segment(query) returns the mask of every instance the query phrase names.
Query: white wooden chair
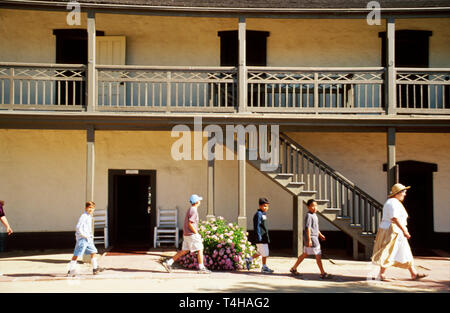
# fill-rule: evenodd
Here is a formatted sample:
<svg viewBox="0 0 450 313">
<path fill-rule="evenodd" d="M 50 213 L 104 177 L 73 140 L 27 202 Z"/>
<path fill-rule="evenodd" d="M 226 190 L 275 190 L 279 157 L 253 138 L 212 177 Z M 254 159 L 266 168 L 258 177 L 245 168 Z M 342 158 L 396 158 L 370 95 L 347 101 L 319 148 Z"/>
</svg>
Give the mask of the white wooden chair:
<svg viewBox="0 0 450 313">
<path fill-rule="evenodd" d="M 108 232 L 108 217 L 107 210 L 95 210 L 94 213 L 93 218 L 94 220 L 94 244 L 104 244 L 104 247 L 107 248 L 109 247 Z M 100 230 L 102 230 L 102 234 L 95 237 L 95 233 L 99 231 Z"/>
<path fill-rule="evenodd" d="M 154 242 L 153 244 L 154 248 L 160 247 L 161 243 L 168 244 L 172 244 L 176 247 L 178 247 L 179 239 L 178 218 L 177 220 L 178 212 L 178 209 L 167 209 L 163 210 L 158 208 L 157 219 L 157 225 L 154 229 Z"/>
</svg>

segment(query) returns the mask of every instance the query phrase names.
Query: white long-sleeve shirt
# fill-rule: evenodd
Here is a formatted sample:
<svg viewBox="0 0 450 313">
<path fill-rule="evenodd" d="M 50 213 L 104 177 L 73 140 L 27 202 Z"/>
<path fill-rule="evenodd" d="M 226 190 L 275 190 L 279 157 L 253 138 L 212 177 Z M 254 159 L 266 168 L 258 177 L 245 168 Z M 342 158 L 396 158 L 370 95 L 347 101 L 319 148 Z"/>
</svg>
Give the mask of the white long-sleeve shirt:
<svg viewBox="0 0 450 313">
<path fill-rule="evenodd" d="M 82 238 L 89 239 L 93 239 L 92 228 L 92 216 L 86 212 L 85 212 L 80 217 L 76 226 L 76 240 L 78 240 Z"/>
</svg>

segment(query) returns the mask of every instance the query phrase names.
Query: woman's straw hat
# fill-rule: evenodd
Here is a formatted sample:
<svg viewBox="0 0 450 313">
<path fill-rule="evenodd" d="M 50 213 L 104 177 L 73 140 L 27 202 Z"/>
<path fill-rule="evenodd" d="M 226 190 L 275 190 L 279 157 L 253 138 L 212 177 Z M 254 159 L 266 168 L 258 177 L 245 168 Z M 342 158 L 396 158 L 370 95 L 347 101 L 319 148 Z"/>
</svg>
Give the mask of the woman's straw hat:
<svg viewBox="0 0 450 313">
<path fill-rule="evenodd" d="M 391 194 L 388 195 L 388 197 L 392 197 L 402 191 L 411 188 L 410 186 L 407 187 L 402 184 L 398 183 L 394 185 L 393 185 L 391 190 Z"/>
</svg>

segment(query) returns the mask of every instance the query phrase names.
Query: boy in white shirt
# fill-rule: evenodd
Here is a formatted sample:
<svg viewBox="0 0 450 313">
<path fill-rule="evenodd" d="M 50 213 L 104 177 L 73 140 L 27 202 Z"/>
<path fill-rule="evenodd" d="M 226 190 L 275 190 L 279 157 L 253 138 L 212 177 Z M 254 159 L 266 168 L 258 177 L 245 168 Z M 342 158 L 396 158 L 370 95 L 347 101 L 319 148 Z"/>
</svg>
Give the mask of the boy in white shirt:
<svg viewBox="0 0 450 313">
<path fill-rule="evenodd" d="M 76 245 L 74 250 L 74 254 L 69 264 L 69 268 L 67 276 L 74 276 L 78 257 L 84 254 L 90 254 L 93 267 L 93 274 L 96 275 L 104 270 L 103 268 L 99 268 L 97 259 L 96 255 L 98 252 L 94 244 L 93 238 L 92 227 L 92 216 L 95 209 L 95 203 L 91 201 L 87 201 L 85 207 L 85 211 L 80 217 L 76 226 Z"/>
</svg>

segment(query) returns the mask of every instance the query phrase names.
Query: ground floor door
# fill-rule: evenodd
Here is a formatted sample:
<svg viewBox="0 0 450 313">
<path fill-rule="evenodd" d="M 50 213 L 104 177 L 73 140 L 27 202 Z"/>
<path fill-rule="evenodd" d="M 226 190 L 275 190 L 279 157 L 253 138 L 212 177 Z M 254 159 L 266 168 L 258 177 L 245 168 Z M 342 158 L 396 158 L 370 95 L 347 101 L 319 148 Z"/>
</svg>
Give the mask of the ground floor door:
<svg viewBox="0 0 450 313">
<path fill-rule="evenodd" d="M 155 222 L 156 202 L 156 171 L 150 170 L 109 170 L 109 212 L 111 244 L 113 247 L 142 248 L 148 248 L 152 246 Z"/>
<path fill-rule="evenodd" d="M 411 186 L 404 201 L 404 204 L 409 216 L 408 221 L 408 229 L 411 235 L 410 244 L 414 255 L 427 254 L 430 248 L 434 248 L 433 243 L 434 224 L 433 219 L 433 213 L 434 209 L 433 202 L 433 172 L 437 172 L 437 165 L 429 163 L 414 161 L 401 161 L 397 163 L 398 167 L 399 182 L 407 186 Z"/>
</svg>

